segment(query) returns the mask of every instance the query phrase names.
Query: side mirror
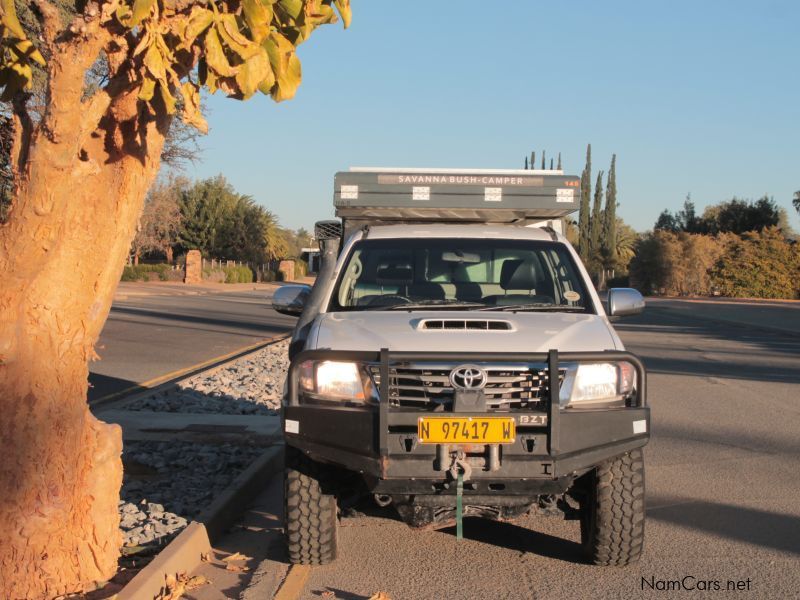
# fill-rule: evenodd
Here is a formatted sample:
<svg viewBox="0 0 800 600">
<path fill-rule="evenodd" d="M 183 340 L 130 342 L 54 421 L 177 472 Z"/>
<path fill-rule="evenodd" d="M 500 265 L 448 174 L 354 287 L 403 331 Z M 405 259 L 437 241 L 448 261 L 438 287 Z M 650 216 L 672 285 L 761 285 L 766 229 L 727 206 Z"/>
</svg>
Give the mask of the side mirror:
<svg viewBox="0 0 800 600">
<path fill-rule="evenodd" d="M 609 317 L 614 316 L 625 316 L 634 315 L 642 313 L 645 307 L 645 302 L 640 292 L 631 288 L 613 288 L 608 290 L 607 305 L 607 313 Z"/>
<path fill-rule="evenodd" d="M 294 316 L 298 316 L 302 313 L 311 291 L 311 287 L 307 285 L 284 285 L 277 289 L 272 298 L 272 305 L 273 309 L 280 313 Z"/>
</svg>

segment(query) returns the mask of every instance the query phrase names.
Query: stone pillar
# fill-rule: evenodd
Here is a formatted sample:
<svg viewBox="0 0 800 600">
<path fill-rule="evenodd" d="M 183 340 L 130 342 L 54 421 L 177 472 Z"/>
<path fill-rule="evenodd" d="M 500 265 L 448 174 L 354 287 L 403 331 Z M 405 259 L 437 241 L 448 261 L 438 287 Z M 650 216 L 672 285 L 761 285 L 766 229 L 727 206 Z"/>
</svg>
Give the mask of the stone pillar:
<svg viewBox="0 0 800 600">
<path fill-rule="evenodd" d="M 199 250 L 189 250 L 186 255 L 185 270 L 184 283 L 189 284 L 196 284 L 202 282 L 202 257 Z"/>
<path fill-rule="evenodd" d="M 282 281 L 295 281 L 295 264 L 293 260 L 282 260 L 279 264 L 278 270 L 282 275 Z"/>
</svg>

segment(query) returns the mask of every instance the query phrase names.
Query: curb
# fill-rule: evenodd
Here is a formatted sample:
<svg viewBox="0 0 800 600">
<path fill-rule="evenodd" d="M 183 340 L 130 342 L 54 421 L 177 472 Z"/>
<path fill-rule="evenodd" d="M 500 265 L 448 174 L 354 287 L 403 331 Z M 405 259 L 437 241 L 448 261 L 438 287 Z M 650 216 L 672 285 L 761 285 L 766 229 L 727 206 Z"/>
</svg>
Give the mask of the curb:
<svg viewBox="0 0 800 600">
<path fill-rule="evenodd" d="M 246 506 L 260 493 L 268 479 L 283 467 L 283 446 L 268 448 L 246 469 L 193 521 L 160 552 L 157 556 L 120 590 L 116 600 L 141 600 L 155 597 L 163 592 L 167 578 L 178 573 L 190 574 L 201 564 L 203 555 L 211 552 L 213 543 L 233 524 Z"/>
</svg>

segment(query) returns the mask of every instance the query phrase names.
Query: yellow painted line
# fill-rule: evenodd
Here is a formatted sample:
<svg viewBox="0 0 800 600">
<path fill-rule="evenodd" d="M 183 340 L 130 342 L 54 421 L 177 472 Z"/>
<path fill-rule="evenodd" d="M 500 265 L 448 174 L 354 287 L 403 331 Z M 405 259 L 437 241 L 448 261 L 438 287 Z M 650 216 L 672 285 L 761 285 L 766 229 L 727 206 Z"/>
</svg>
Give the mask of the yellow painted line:
<svg viewBox="0 0 800 600">
<path fill-rule="evenodd" d="M 300 598 L 310 573 L 310 566 L 306 565 L 292 565 L 289 570 L 286 577 L 275 595 L 273 600 L 296 600 Z"/>
<path fill-rule="evenodd" d="M 139 383 L 124 389 L 104 396 L 96 399 L 91 402 L 93 405 L 105 402 L 138 391 L 143 391 L 149 388 L 155 387 L 170 380 L 179 378 L 191 372 L 198 371 L 210 366 L 225 362 L 226 360 L 281 340 L 290 334 L 286 334 L 263 340 L 253 344 L 239 348 L 226 354 L 218 356 L 200 363 L 195 364 L 188 367 L 182 368 Z"/>
</svg>

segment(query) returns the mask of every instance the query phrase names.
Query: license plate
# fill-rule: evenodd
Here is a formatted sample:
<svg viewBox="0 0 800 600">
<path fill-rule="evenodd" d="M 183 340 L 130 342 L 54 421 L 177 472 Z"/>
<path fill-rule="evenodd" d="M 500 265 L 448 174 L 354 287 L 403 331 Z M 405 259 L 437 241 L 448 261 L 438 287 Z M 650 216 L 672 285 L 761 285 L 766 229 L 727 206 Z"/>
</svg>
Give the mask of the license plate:
<svg viewBox="0 0 800 600">
<path fill-rule="evenodd" d="M 423 417 L 418 419 L 418 435 L 420 443 L 438 444 L 461 443 L 507 444 L 515 442 L 515 422 L 513 418 L 497 417 L 488 418 L 476 417 L 430 417 L 432 418 Z"/>
</svg>

